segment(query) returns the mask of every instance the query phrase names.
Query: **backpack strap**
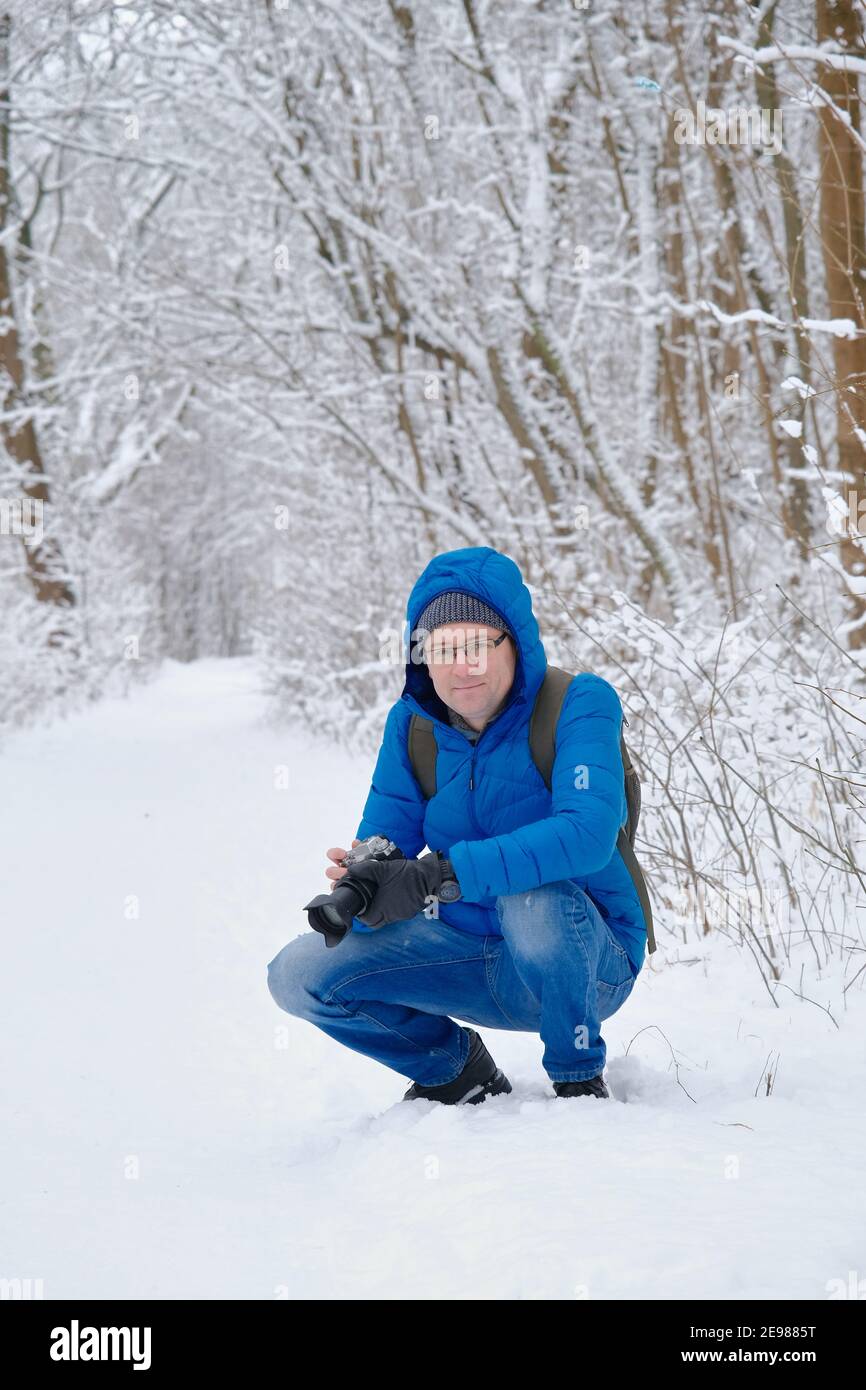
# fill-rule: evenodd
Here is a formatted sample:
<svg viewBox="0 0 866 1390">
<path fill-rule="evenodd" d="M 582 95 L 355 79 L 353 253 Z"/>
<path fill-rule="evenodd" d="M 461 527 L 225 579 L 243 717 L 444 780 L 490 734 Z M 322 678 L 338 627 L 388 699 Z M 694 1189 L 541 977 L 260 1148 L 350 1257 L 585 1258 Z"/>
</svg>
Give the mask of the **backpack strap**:
<svg viewBox="0 0 866 1390">
<path fill-rule="evenodd" d="M 552 773 L 555 756 L 555 742 L 556 728 L 566 694 L 575 673 L 566 672 L 560 668 L 548 665 L 544 679 L 538 692 L 530 723 L 529 740 L 533 759 L 548 789 L 552 790 Z M 633 843 L 640 810 L 640 781 L 632 764 L 621 730 L 620 747 L 624 772 L 627 804 L 629 812 L 626 824 L 619 829 L 616 846 L 631 877 L 640 902 L 647 929 L 647 949 L 650 954 L 656 950 L 650 901 L 644 878 L 633 849 Z"/>
<path fill-rule="evenodd" d="M 633 881 L 640 902 L 646 925 L 647 935 L 647 950 L 651 955 L 656 949 L 653 927 L 652 911 L 645 880 L 625 828 L 621 827 L 619 831 L 616 846 Z"/>
<path fill-rule="evenodd" d="M 626 795 L 628 808 L 627 833 L 630 844 L 634 845 L 635 837 L 641 809 L 641 795 L 640 778 L 632 763 L 623 735 L 621 733 L 620 747 L 624 770 Z M 624 723 L 628 722 L 624 715 Z"/>
<path fill-rule="evenodd" d="M 436 776 L 437 747 L 433 721 L 413 712 L 408 731 L 408 753 L 411 765 L 424 795 L 428 800 L 435 795 L 437 783 Z"/>
<path fill-rule="evenodd" d="M 549 665 L 538 693 L 530 722 L 529 739 L 532 757 L 550 791 L 554 761 L 556 727 L 563 703 L 574 674 Z M 616 844 L 636 889 L 647 927 L 647 946 L 649 954 L 655 951 L 651 906 L 644 878 L 632 846 L 638 813 L 631 814 L 635 795 L 638 812 L 640 792 L 639 781 L 621 735 L 621 747 L 627 791 L 631 782 L 631 795 L 627 796 L 630 812 L 626 825 L 620 828 Z M 408 729 L 408 756 L 416 778 L 425 797 L 429 800 L 436 792 L 436 774 L 437 748 L 434 722 L 413 712 Z"/>
<path fill-rule="evenodd" d="M 533 759 L 549 791 L 552 784 L 552 773 L 555 756 L 555 733 L 562 705 L 574 675 L 560 668 L 548 665 L 541 685 L 538 691 L 530 722 L 529 741 Z"/>
</svg>

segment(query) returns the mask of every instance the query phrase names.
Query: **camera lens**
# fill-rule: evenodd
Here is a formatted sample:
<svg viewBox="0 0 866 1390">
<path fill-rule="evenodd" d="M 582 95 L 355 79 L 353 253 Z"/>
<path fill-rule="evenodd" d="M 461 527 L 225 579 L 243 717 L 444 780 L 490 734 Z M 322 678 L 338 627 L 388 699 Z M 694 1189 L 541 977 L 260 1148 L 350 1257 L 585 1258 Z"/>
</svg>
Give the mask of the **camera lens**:
<svg viewBox="0 0 866 1390">
<path fill-rule="evenodd" d="M 326 904 L 318 908 L 318 910 L 328 923 L 336 927 L 344 926 L 343 915 L 338 908 L 331 904 Z"/>
</svg>

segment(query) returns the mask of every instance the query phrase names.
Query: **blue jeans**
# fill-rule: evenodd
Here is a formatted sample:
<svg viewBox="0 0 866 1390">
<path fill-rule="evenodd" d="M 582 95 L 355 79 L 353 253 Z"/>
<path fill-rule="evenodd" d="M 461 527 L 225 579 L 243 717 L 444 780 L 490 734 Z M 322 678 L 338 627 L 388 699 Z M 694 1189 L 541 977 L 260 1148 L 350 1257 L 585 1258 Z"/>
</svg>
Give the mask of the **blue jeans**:
<svg viewBox="0 0 866 1390">
<path fill-rule="evenodd" d="M 338 946 L 328 949 L 321 934 L 312 930 L 287 943 L 268 964 L 268 987 L 276 1003 L 288 1013 L 311 1022 L 333 1039 L 424 1085 L 433 1086 L 453 1081 L 468 1060 L 469 1036 L 449 1015 L 483 1027 L 539 1033 L 545 1045 L 541 1063 L 551 1080 L 578 1080 L 602 1073 L 607 1055 L 599 1025 L 623 1005 L 636 981 L 629 958 L 586 893 L 570 878 L 525 892 L 495 899 L 503 936 L 470 934 L 422 913 L 371 932 L 350 931 Z"/>
</svg>

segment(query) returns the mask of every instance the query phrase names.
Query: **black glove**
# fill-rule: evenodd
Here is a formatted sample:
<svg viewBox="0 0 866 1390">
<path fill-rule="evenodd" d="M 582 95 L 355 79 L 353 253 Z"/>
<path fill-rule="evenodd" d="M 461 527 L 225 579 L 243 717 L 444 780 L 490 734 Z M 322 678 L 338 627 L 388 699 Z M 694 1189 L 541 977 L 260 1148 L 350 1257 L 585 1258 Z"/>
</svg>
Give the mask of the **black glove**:
<svg viewBox="0 0 866 1390">
<path fill-rule="evenodd" d="M 366 914 L 358 916 L 358 920 L 374 929 L 393 922 L 410 918 L 428 907 L 430 897 L 452 902 L 461 895 L 450 861 L 438 851 L 433 851 L 417 859 L 401 858 L 390 860 L 365 859 L 350 865 L 342 881 L 363 880 L 375 887 L 375 894 Z"/>
</svg>

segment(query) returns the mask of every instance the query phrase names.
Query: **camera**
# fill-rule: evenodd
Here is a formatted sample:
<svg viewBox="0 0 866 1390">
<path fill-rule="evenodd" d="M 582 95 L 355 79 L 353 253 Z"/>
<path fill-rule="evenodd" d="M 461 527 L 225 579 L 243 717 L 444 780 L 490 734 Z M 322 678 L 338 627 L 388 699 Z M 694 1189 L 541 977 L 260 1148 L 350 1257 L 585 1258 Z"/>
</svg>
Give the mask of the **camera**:
<svg viewBox="0 0 866 1390">
<path fill-rule="evenodd" d="M 351 927 L 353 917 L 366 912 L 370 906 L 376 891 L 375 885 L 361 880 L 354 880 L 348 874 L 339 880 L 330 892 L 318 896 L 305 906 L 310 926 L 324 935 L 326 946 L 333 947 L 339 944 Z M 350 869 L 352 864 L 370 858 L 384 861 L 404 857 L 397 845 L 382 835 L 372 835 L 352 849 L 340 863 Z"/>
</svg>

